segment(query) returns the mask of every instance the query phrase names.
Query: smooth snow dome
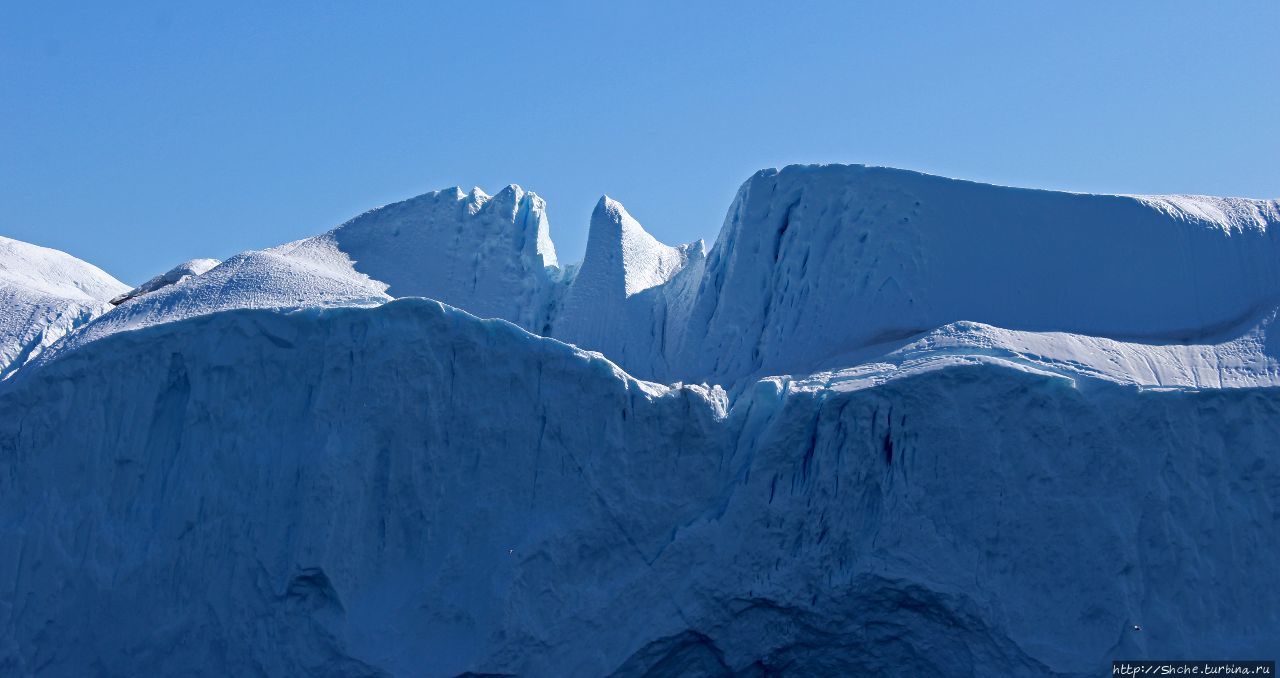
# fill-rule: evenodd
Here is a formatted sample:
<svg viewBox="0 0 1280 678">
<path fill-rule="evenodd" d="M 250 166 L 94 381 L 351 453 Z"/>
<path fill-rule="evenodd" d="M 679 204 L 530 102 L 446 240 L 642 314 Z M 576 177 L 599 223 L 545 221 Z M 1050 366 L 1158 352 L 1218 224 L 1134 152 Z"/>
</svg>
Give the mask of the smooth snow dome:
<svg viewBox="0 0 1280 678">
<path fill-rule="evenodd" d="M 68 333 L 109 308 L 105 302 L 127 289 L 125 285 L 98 268 L 60 251 L 37 246 L 0 236 L 0 378 L 6 377 Z"/>
<path fill-rule="evenodd" d="M 1271 199 L 1095 195 L 999 187 L 887 168 L 833 165 L 762 170 L 742 184 L 714 244 L 664 245 L 607 195 L 595 206 L 584 261 L 564 266 L 556 258 L 545 201 L 514 184 L 495 194 L 447 188 L 374 209 L 314 237 L 217 261 L 186 262 L 131 291 L 93 267 L 54 251 L 0 239 L 0 289 L 13 345 L 0 395 L 0 543 L 19 556 L 0 568 L 0 673 L 342 675 L 1098 675 L 1115 659 L 1275 656 L 1280 650 L 1280 592 L 1267 584 L 1280 566 L 1280 467 L 1273 458 L 1280 427 L 1280 205 Z"/>
</svg>

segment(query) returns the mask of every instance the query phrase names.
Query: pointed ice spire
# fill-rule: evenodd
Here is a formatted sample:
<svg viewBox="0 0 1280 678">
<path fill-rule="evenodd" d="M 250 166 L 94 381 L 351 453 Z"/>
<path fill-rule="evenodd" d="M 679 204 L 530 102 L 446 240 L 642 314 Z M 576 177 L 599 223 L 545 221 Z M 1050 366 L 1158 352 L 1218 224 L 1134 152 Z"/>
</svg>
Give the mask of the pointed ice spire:
<svg viewBox="0 0 1280 678">
<path fill-rule="evenodd" d="M 651 236 L 626 210 L 623 205 L 607 196 L 603 195 L 593 211 L 585 256 L 578 279 L 598 287 L 605 295 L 629 297 L 644 290 L 667 282 L 686 263 L 686 254 L 680 249 L 663 244 Z"/>
<path fill-rule="evenodd" d="M 700 272 L 704 252 L 699 242 L 679 247 L 665 245 L 646 232 L 620 203 L 604 195 L 593 211 L 584 259 L 567 291 L 551 332 L 552 336 L 586 349 L 600 351 L 616 363 L 645 376 L 655 374 L 665 336 L 659 337 L 666 324 L 671 294 L 684 289 L 683 282 L 671 287 L 671 282 L 685 279 L 683 271 Z"/>
</svg>

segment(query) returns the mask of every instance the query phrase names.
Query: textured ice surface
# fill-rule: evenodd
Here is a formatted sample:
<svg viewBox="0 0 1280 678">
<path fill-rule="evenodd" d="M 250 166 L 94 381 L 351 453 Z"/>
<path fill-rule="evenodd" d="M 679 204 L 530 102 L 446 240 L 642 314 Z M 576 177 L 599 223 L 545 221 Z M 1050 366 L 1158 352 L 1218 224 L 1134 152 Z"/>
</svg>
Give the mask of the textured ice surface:
<svg viewBox="0 0 1280 678">
<path fill-rule="evenodd" d="M 762 171 L 742 185 L 714 247 L 663 245 L 611 199 L 598 204 L 581 266 L 556 262 L 544 202 L 521 189 L 439 191 L 374 210 L 320 236 L 234 257 L 200 275 L 180 274 L 77 328 L 0 385 L 0 543 L 11 558 L 0 560 L 0 673 L 20 675 L 828 675 L 1100 675 L 1114 658 L 1270 657 L 1280 649 L 1280 594 L 1270 583 L 1280 566 L 1280 390 L 1280 341 L 1273 330 L 1280 293 L 1275 201 L 1179 196 L 1100 196 L 1001 188 L 883 168 L 821 166 Z M 75 267 L 42 282 L 0 287 L 71 290 L 86 273 Z M 101 303 L 125 291 L 108 284 L 91 298 Z"/>
</svg>

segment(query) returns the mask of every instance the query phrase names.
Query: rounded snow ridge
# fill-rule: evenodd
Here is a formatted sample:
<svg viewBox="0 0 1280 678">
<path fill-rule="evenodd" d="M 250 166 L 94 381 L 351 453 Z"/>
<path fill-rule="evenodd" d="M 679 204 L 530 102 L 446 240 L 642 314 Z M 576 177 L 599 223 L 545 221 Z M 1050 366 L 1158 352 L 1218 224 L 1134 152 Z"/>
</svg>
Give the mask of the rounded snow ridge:
<svg viewBox="0 0 1280 678">
<path fill-rule="evenodd" d="M 105 301 L 130 288 L 96 266 L 59 250 L 0 236 L 0 285 L 15 284 L 54 296 L 83 300 Z"/>
</svg>

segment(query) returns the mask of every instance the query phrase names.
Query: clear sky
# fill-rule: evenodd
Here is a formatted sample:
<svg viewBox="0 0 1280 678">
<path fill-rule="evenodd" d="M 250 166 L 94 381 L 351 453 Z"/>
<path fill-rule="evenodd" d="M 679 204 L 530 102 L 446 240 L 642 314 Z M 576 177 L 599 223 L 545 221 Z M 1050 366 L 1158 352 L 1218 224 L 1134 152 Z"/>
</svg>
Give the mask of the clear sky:
<svg viewBox="0 0 1280 678">
<path fill-rule="evenodd" d="M 0 234 L 70 251 L 133 284 L 193 256 L 218 258 L 319 233 L 370 207 L 442 187 L 479 185 L 491 193 L 516 182 L 548 199 L 554 239 L 564 262 L 581 257 L 590 211 L 602 192 L 619 200 L 662 241 L 714 240 L 736 187 L 756 169 L 800 162 L 848 162 L 888 165 L 995 183 L 1096 192 L 1178 192 L 1280 197 L 1280 2 L 1082 2 L 684 2 L 297 3 L 110 3 L 6 2 L 0 5 Z"/>
</svg>

